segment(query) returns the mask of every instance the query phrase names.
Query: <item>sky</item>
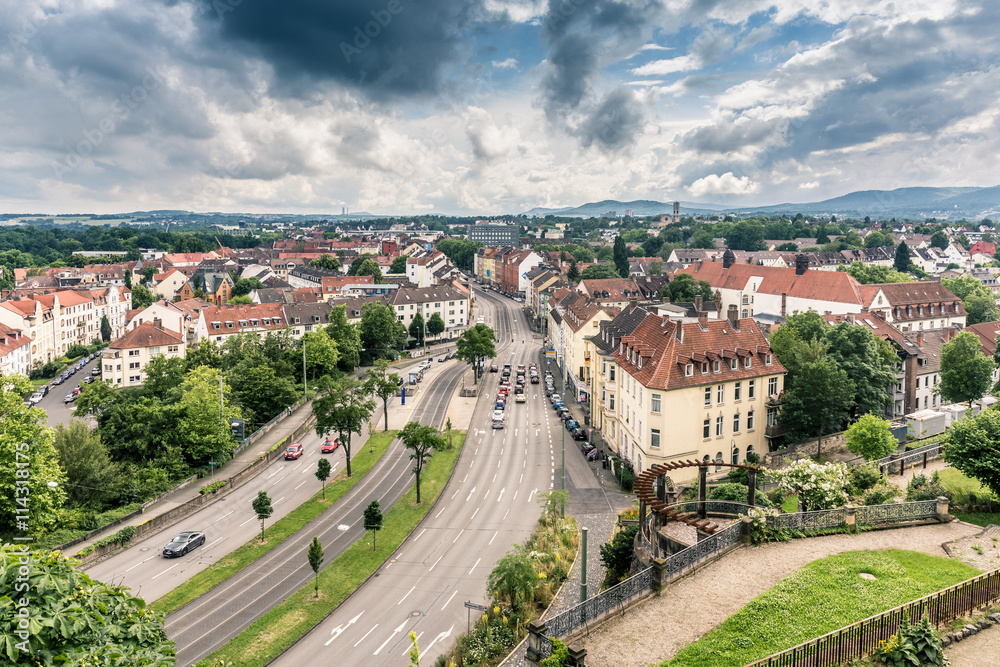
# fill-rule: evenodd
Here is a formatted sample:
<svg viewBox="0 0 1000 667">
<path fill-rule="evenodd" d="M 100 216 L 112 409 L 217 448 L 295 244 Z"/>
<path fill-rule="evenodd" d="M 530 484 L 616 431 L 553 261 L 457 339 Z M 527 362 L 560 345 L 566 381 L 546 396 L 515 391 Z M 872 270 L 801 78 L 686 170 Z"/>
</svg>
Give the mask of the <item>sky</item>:
<svg viewBox="0 0 1000 667">
<path fill-rule="evenodd" d="M 261 213 L 291 213 L 466 214 L 496 215 L 610 199 L 708 202 L 736 206 L 817 201 L 859 190 L 920 186 L 993 186 L 1000 147 L 997 94 L 1000 89 L 1000 2 L 980 0 L 0 0 L 0 213 L 106 213 L 159 209 Z"/>
</svg>

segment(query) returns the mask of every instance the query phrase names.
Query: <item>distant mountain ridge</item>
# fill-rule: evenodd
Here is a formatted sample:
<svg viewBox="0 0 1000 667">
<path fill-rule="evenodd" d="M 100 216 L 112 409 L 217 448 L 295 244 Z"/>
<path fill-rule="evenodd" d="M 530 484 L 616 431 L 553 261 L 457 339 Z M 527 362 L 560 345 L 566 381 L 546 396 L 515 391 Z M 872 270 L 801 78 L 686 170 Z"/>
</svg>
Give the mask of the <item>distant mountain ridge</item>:
<svg viewBox="0 0 1000 667">
<path fill-rule="evenodd" d="M 874 190 L 858 191 L 818 202 L 802 203 L 785 203 L 767 206 L 747 207 L 698 202 L 680 202 L 682 215 L 702 215 L 715 213 L 758 214 L 775 214 L 838 215 L 862 218 L 868 216 L 878 219 L 893 217 L 917 219 L 935 218 L 944 219 L 966 218 L 972 220 L 1000 216 L 1000 186 L 985 187 L 912 187 L 889 190 Z M 549 215 L 572 217 L 596 217 L 612 211 L 622 216 L 630 209 L 635 216 L 648 216 L 672 213 L 674 203 L 649 200 L 626 201 L 604 200 L 575 207 L 553 208 L 533 208 L 523 214 L 540 218 Z"/>
</svg>

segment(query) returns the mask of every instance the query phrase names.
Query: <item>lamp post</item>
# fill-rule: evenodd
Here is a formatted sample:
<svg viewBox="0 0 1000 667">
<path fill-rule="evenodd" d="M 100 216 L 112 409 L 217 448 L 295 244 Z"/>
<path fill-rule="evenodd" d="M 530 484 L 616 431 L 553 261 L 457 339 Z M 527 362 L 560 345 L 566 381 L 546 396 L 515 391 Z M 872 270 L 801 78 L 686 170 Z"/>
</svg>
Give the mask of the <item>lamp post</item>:
<svg viewBox="0 0 1000 667">
<path fill-rule="evenodd" d="M 565 437 L 566 429 L 564 424 L 562 429 L 562 461 L 561 484 L 561 489 L 565 494 L 566 488 L 566 471 L 565 448 Z M 565 497 L 564 501 L 561 505 L 561 517 L 565 518 Z M 565 404 L 565 380 L 563 380 L 564 385 L 562 393 L 563 400 L 563 404 Z"/>
<path fill-rule="evenodd" d="M 307 383 L 306 360 L 306 340 L 303 333 L 302 342 L 302 351 L 303 373 L 303 379 L 304 391 L 303 400 L 306 401 L 308 396 L 307 391 Z"/>
</svg>

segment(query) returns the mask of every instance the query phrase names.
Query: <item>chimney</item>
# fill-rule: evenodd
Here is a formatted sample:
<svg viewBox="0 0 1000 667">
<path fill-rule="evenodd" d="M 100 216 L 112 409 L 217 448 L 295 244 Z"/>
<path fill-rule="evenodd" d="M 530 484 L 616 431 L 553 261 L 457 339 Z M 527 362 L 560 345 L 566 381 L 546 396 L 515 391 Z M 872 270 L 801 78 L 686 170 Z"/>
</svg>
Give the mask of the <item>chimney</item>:
<svg viewBox="0 0 1000 667">
<path fill-rule="evenodd" d="M 728 320 L 733 329 L 739 331 L 739 316 L 738 307 L 734 304 L 730 304 L 728 308 L 727 317 Z"/>
<path fill-rule="evenodd" d="M 695 309 L 698 313 L 702 312 L 703 298 L 699 295 L 694 296 L 694 303 Z"/>
<path fill-rule="evenodd" d="M 155 327 L 161 329 L 162 329 L 162 320 L 159 318 L 154 318 L 152 322 L 154 326 Z"/>
<path fill-rule="evenodd" d="M 700 259 L 695 261 L 695 265 L 696 271 L 700 271 L 702 264 L 702 259 L 701 261 Z"/>
<path fill-rule="evenodd" d="M 796 275 L 801 275 L 805 273 L 808 267 L 808 257 L 804 254 L 796 254 L 795 267 Z"/>
<path fill-rule="evenodd" d="M 781 293 L 781 305 L 780 314 L 782 318 L 786 317 L 787 293 Z"/>
<path fill-rule="evenodd" d="M 708 330 L 708 321 L 707 314 L 703 313 L 699 313 L 697 318 L 699 326 L 701 330 Z"/>
<path fill-rule="evenodd" d="M 723 259 L 723 268 L 726 269 L 730 268 L 735 262 L 735 255 L 732 250 L 727 248 L 722 257 Z"/>
<path fill-rule="evenodd" d="M 917 345 L 922 348 L 924 340 L 924 336 L 923 331 L 920 331 L 917 336 Z"/>
</svg>

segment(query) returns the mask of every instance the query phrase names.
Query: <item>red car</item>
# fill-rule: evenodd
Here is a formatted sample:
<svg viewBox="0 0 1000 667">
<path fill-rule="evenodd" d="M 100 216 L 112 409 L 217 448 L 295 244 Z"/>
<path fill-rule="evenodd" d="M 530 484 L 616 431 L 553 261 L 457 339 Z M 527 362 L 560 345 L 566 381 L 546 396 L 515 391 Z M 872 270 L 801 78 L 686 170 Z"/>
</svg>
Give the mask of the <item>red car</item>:
<svg viewBox="0 0 1000 667">
<path fill-rule="evenodd" d="M 339 445 L 339 440 L 332 438 L 327 438 L 323 444 L 321 448 L 321 452 L 325 454 L 335 452 Z"/>
<path fill-rule="evenodd" d="M 294 460 L 299 459 L 303 452 L 303 447 L 301 443 L 294 443 L 288 447 L 284 455 L 284 460 Z"/>
</svg>

